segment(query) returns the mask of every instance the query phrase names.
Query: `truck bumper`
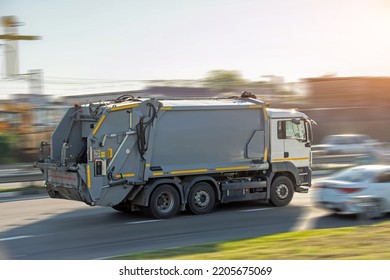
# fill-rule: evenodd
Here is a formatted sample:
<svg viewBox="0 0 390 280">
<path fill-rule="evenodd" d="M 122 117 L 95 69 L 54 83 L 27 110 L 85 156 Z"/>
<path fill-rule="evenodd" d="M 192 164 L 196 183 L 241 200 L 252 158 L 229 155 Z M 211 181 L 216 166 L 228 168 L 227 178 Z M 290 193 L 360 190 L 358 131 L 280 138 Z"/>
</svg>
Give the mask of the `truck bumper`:
<svg viewBox="0 0 390 280">
<path fill-rule="evenodd" d="M 139 191 L 135 186 L 124 181 L 119 181 L 105 184 L 107 185 L 88 186 L 88 176 L 84 165 L 79 165 L 76 167 L 69 168 L 65 166 L 58 166 L 52 163 L 36 162 L 35 166 L 41 169 L 44 175 L 45 181 L 45 186 L 48 193 L 51 198 L 56 198 L 72 200 L 85 202 L 87 204 L 93 206 L 97 205 L 102 206 L 113 206 L 119 204 L 130 196 L 135 194 L 136 189 Z"/>
<path fill-rule="evenodd" d="M 83 179 L 83 175 L 79 169 L 70 170 L 65 166 L 59 166 L 55 164 L 51 163 L 43 162 L 36 162 L 34 165 L 42 171 L 44 175 L 45 183 L 45 187 L 48 193 L 51 198 L 57 198 L 66 199 L 85 202 L 86 204 L 93 205 L 93 201 L 91 197 L 87 187 Z"/>
</svg>

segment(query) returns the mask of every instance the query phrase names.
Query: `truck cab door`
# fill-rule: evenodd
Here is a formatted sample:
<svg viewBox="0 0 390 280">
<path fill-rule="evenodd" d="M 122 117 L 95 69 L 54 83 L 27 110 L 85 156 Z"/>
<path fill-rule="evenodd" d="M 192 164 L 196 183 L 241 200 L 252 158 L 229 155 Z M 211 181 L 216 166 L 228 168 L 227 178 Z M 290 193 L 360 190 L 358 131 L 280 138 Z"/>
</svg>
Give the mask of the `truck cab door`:
<svg viewBox="0 0 390 280">
<path fill-rule="evenodd" d="M 311 162 L 311 126 L 305 119 L 271 119 L 271 159 L 270 157 L 271 162 L 282 162 L 287 161 L 291 162 L 298 167 L 303 167 L 310 166 Z"/>
</svg>

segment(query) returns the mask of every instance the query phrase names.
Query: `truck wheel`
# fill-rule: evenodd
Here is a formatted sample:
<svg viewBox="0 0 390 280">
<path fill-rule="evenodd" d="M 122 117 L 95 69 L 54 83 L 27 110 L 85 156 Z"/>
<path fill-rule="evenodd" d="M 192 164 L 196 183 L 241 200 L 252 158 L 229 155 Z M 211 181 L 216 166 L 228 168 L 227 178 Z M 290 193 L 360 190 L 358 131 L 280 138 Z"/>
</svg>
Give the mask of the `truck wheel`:
<svg viewBox="0 0 390 280">
<path fill-rule="evenodd" d="M 271 185 L 270 194 L 270 203 L 277 207 L 281 206 L 285 206 L 289 204 L 291 201 L 293 197 L 293 185 L 291 181 L 288 177 L 284 176 L 278 176 L 278 177 L 274 179 Z"/>
<path fill-rule="evenodd" d="M 362 208 L 361 214 L 360 212 L 359 218 L 363 219 L 364 220 L 370 220 L 379 219 L 385 216 L 385 212 L 384 211 L 385 207 L 384 202 L 379 198 L 373 197 L 369 197 L 362 203 L 366 204 L 360 208 Z"/>
<path fill-rule="evenodd" d="M 194 185 L 191 189 L 189 193 L 188 200 L 188 207 L 190 211 L 194 214 L 204 214 L 209 213 L 213 210 L 215 203 L 215 193 L 213 187 L 209 183 L 203 182 L 199 182 Z"/>
<path fill-rule="evenodd" d="M 176 215 L 179 209 L 180 203 L 180 199 L 178 191 L 174 187 L 170 185 L 163 185 L 156 187 L 151 196 L 149 206 L 149 211 L 152 216 L 156 218 L 166 219 L 172 217 Z"/>
</svg>

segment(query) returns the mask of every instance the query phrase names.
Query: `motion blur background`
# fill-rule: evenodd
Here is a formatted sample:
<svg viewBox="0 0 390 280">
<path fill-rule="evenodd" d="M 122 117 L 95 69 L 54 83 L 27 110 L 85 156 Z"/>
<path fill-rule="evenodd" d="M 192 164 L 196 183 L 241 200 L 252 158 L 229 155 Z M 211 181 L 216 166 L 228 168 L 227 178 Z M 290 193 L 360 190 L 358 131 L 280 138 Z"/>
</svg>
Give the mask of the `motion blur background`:
<svg viewBox="0 0 390 280">
<path fill-rule="evenodd" d="M 272 103 L 271 107 L 300 108 L 319 124 L 314 128 L 315 144 L 319 144 L 329 134 L 364 133 L 384 144 L 390 140 L 390 134 L 385 127 L 389 120 L 390 80 L 390 39 L 386 34 L 390 27 L 389 2 L 385 0 L 363 1 L 310 1 L 306 0 L 286 1 L 176 1 L 55 1 L 3 0 L 0 5 L 2 29 L 0 33 L 0 61 L 1 65 L 0 94 L 0 164 L 29 163 L 37 159 L 40 140 L 50 140 L 50 135 L 67 106 L 72 106 L 74 102 L 85 103 L 106 99 L 112 99 L 124 94 L 172 98 L 229 96 L 238 95 L 243 91 L 250 91 L 260 99 Z"/>
<path fill-rule="evenodd" d="M 131 252 L 146 251 L 310 229 L 334 228 L 362 224 L 357 221 L 330 216 L 328 212 L 311 207 L 310 194 L 296 195 L 290 206 L 279 208 L 260 207 L 256 204 L 239 204 L 220 208 L 216 214 L 193 217 L 186 215 L 166 221 L 148 220 L 140 216 L 117 215 L 113 210 L 49 199 L 44 191 L 37 199 L 9 198 L 9 193 L 38 181 L 40 192 L 43 188 L 41 171 L 32 167 L 39 156 L 39 148 L 41 140 L 50 140 L 51 133 L 61 119 L 67 107 L 76 103 L 88 103 L 129 94 L 133 96 L 179 98 L 239 96 L 245 90 L 274 107 L 297 108 L 315 120 L 313 154 L 313 181 L 322 180 L 329 170 L 321 169 L 334 169 L 375 161 L 359 155 L 329 155 L 329 146 L 344 151 L 331 143 L 322 143 L 327 135 L 362 134 L 371 142 L 358 151 L 375 151 L 374 157 L 388 160 L 390 136 L 388 126 L 390 119 L 390 0 L 187 0 L 112 0 L 61 1 L 57 0 L 0 0 L 0 235 L 0 259 L 96 259 Z M 359 247 L 377 252 L 362 241 L 347 238 L 356 243 L 346 248 L 352 253 Z M 389 236 L 384 230 L 382 239 L 374 233 L 379 248 L 388 251 L 383 240 Z M 332 251 L 334 243 L 345 243 L 330 238 Z M 372 259 L 384 258 L 378 253 Z"/>
</svg>

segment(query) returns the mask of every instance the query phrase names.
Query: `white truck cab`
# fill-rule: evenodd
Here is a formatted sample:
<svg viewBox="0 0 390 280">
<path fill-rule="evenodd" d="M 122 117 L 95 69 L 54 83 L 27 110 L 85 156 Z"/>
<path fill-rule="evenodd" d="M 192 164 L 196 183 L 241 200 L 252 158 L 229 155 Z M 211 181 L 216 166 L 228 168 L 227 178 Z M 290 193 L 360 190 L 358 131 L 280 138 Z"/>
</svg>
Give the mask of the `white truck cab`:
<svg viewBox="0 0 390 280">
<path fill-rule="evenodd" d="M 267 112 L 270 119 L 270 139 L 271 143 L 270 160 L 272 162 L 284 162 L 288 161 L 293 163 L 296 167 L 303 167 L 311 165 L 311 126 L 306 115 L 294 109 L 290 110 L 273 109 L 267 108 Z"/>
</svg>

